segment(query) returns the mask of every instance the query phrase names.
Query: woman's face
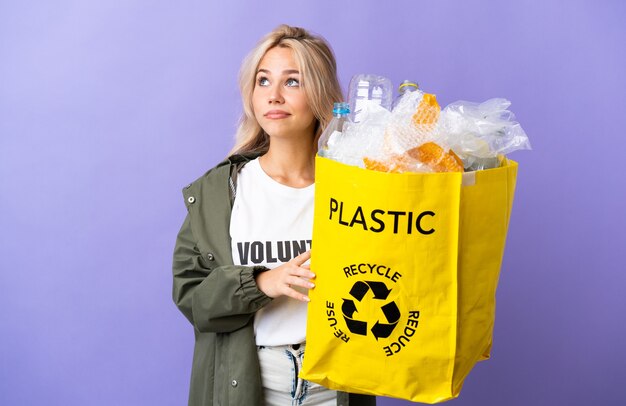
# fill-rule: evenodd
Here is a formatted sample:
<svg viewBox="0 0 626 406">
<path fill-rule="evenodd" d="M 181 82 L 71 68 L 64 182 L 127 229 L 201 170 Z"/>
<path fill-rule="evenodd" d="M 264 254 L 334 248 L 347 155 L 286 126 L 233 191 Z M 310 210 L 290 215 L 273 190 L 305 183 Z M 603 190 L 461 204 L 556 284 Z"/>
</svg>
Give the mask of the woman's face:
<svg viewBox="0 0 626 406">
<path fill-rule="evenodd" d="M 292 49 L 287 48 L 275 47 L 268 51 L 260 61 L 256 76 L 256 80 L 252 98 L 253 109 L 256 118 L 262 128 L 269 136 L 278 138 L 289 137 L 307 137 L 312 140 L 316 122 L 315 117 L 308 103 L 307 98 L 301 85 L 301 76 L 298 64 L 295 60 Z"/>
</svg>

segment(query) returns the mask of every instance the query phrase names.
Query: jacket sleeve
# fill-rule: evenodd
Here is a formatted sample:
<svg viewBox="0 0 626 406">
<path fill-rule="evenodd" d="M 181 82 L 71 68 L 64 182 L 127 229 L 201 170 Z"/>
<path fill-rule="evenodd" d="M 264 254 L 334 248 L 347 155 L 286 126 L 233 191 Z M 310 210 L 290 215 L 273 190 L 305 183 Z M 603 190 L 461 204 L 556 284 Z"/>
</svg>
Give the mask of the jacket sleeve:
<svg viewBox="0 0 626 406">
<path fill-rule="evenodd" d="M 259 272 L 268 270 L 264 267 L 254 267 L 231 265 L 219 266 L 214 268 L 208 267 L 196 245 L 196 241 L 193 235 L 188 214 L 178 234 L 173 259 L 173 299 L 177 306 L 199 332 L 208 332 L 225 333 L 234 331 L 246 325 L 253 316 L 256 311 L 272 300 L 259 290 L 254 277 Z"/>
</svg>

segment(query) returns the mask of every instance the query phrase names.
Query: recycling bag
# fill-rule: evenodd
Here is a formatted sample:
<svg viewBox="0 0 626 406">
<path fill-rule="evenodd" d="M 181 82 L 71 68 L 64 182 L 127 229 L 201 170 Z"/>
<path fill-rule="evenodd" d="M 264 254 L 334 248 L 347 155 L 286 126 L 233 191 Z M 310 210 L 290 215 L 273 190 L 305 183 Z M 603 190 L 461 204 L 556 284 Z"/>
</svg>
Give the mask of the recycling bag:
<svg viewBox="0 0 626 406">
<path fill-rule="evenodd" d="M 436 403 L 458 396 L 464 380 L 476 362 L 489 357 L 495 313 L 495 293 L 501 264 L 516 180 L 517 164 L 509 159 L 499 168 L 467 173 L 383 173 L 346 165 L 318 156 L 316 160 L 316 189 L 311 268 L 316 275 L 316 287 L 310 291 L 307 325 L 307 345 L 301 377 L 333 389 L 349 392 L 401 398 L 417 402 Z"/>
</svg>

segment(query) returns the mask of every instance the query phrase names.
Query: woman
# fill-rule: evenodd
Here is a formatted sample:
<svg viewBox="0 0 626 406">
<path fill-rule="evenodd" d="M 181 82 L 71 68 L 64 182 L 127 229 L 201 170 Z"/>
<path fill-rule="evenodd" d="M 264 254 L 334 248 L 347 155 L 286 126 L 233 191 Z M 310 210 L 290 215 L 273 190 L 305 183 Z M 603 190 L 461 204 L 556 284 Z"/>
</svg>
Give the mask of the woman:
<svg viewBox="0 0 626 406">
<path fill-rule="evenodd" d="M 174 302 L 194 326 L 195 342 L 189 405 L 248 405 L 265 404 L 288 405 L 356 405 L 375 404 L 374 398 L 334 392 L 297 377 L 305 350 L 305 338 L 307 291 L 314 286 L 314 275 L 306 264 L 310 256 L 314 179 L 314 159 L 318 137 L 331 118 L 332 103 L 342 99 L 334 56 L 326 41 L 302 29 L 282 25 L 266 36 L 245 60 L 240 73 L 240 85 L 244 108 L 233 155 L 183 190 L 188 214 L 178 235 L 174 256 Z"/>
</svg>

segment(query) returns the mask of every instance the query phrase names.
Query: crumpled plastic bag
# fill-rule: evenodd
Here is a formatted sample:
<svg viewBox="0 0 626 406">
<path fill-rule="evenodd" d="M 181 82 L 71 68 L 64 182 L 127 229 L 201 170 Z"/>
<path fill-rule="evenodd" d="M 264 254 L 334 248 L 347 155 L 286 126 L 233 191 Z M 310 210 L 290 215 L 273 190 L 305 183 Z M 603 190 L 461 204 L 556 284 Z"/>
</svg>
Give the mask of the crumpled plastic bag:
<svg viewBox="0 0 626 406">
<path fill-rule="evenodd" d="M 334 134 L 329 138 L 327 156 L 337 161 L 354 166 L 365 167 L 364 158 L 373 152 L 377 153 L 383 150 L 383 146 L 385 130 L 391 118 L 391 112 L 375 102 L 365 100 L 361 102 L 362 109 L 359 112 L 360 122 L 356 123 L 350 122 L 345 124 L 342 133 Z"/>
<path fill-rule="evenodd" d="M 502 98 L 494 98 L 481 103 L 458 101 L 450 104 L 443 110 L 438 127 L 438 131 L 442 136 L 446 143 L 463 161 L 466 170 L 474 170 L 491 168 L 499 165 L 498 155 L 505 155 L 517 150 L 526 149 L 531 149 L 529 139 L 512 112 L 508 110 L 511 102 Z"/>
<path fill-rule="evenodd" d="M 435 95 L 416 90 L 403 95 L 391 112 L 375 102 L 365 100 L 360 115 L 360 123 L 345 123 L 342 133 L 333 135 L 328 142 L 328 157 L 343 163 L 368 169 L 392 173 L 415 172 L 460 172 L 495 168 L 501 165 L 505 155 L 517 150 L 531 148 L 527 135 L 508 108 L 511 104 L 507 99 L 496 98 L 480 103 L 458 101 L 449 105 L 442 110 L 437 102 Z"/>
<path fill-rule="evenodd" d="M 437 102 L 435 95 L 424 93 L 418 90 L 404 95 L 394 109 L 385 129 L 383 148 L 377 152 L 373 150 L 364 158 L 365 168 L 379 171 L 396 173 L 411 172 L 434 172 L 463 171 L 462 161 L 452 152 L 437 130 L 441 112 L 441 108 Z"/>
</svg>

